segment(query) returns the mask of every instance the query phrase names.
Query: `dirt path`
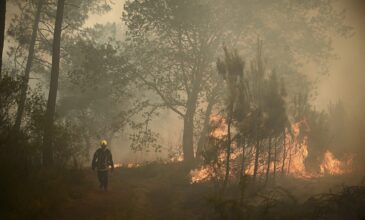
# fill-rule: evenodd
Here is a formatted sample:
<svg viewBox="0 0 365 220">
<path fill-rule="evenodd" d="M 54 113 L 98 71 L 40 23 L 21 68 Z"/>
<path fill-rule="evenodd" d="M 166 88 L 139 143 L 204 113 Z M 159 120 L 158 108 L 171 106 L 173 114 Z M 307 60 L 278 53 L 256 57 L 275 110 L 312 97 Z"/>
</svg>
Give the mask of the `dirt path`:
<svg viewBox="0 0 365 220">
<path fill-rule="evenodd" d="M 109 175 L 109 192 L 104 192 L 98 189 L 98 184 L 96 174 L 90 171 L 86 171 L 85 176 L 84 183 L 72 189 L 72 199 L 63 207 L 56 211 L 51 219 L 58 220 L 74 220 L 72 219 L 83 220 L 136 219 L 171 219 L 171 216 L 181 216 L 181 219 L 192 219 L 182 214 L 183 210 L 177 210 L 175 208 L 185 204 L 178 204 L 179 201 L 185 201 L 184 197 L 188 195 L 186 189 L 189 189 L 189 183 L 185 178 L 186 174 L 184 174 L 179 165 L 166 166 L 164 165 L 154 165 L 135 169 L 123 169 L 119 168 Z"/>
<path fill-rule="evenodd" d="M 98 184 L 96 174 L 91 172 L 86 172 L 85 186 L 80 186 L 75 188 L 72 193 L 75 198 L 70 200 L 65 206 L 58 210 L 53 219 L 58 220 L 65 219 L 69 220 L 78 219 L 78 220 L 83 219 L 121 219 L 128 218 L 128 216 L 132 214 L 133 210 L 130 202 L 136 195 L 129 182 L 134 180 L 128 179 L 123 175 L 120 169 L 116 169 L 113 173 L 110 173 L 109 178 L 110 184 L 109 191 L 105 192 L 98 189 Z"/>
</svg>

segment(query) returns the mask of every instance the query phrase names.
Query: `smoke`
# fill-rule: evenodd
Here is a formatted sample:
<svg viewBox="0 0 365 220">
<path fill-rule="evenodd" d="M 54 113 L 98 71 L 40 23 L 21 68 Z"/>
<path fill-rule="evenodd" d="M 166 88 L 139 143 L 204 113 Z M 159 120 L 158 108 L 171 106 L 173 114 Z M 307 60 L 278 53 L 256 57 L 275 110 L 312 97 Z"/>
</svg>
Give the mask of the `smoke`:
<svg viewBox="0 0 365 220">
<path fill-rule="evenodd" d="M 364 91 L 365 79 L 365 28 L 365 1 L 357 0 L 347 1 L 343 0 L 339 2 L 338 7 L 342 10 L 346 10 L 346 23 L 354 28 L 353 31 L 353 35 L 347 38 L 340 38 L 338 37 L 333 39 L 333 50 L 337 57 L 337 59 L 332 60 L 329 65 L 329 74 L 321 78 L 317 86 L 318 90 L 318 96 L 314 104 L 320 109 L 326 109 L 329 102 L 334 102 L 341 100 L 344 104 L 347 112 L 352 115 L 357 115 L 363 118 L 365 107 L 365 95 Z"/>
<path fill-rule="evenodd" d="M 341 0 L 337 6 L 341 9 L 346 10 L 346 22 L 353 27 L 353 35 L 347 38 L 333 38 L 333 49 L 338 58 L 330 62 L 329 67 L 329 74 L 321 78 L 317 86 L 318 90 L 318 96 L 314 103 L 318 109 L 327 110 L 329 102 L 335 103 L 340 100 L 343 104 L 346 115 L 342 143 L 337 143 L 336 151 L 341 153 L 336 155 L 342 156 L 346 155 L 346 152 L 353 152 L 355 155 L 355 162 L 354 166 L 359 172 L 363 171 L 365 155 L 364 150 L 365 141 L 363 133 L 365 126 L 365 88 L 364 90 L 365 81 L 365 2 L 360 0 L 353 0 L 349 1 Z"/>
<path fill-rule="evenodd" d="M 352 119 L 349 134 L 357 135 L 365 118 L 365 95 L 364 91 L 365 79 L 365 2 L 361 0 L 340 0 L 335 3 L 339 10 L 346 10 L 346 23 L 354 28 L 353 35 L 347 38 L 343 38 L 338 36 L 333 36 L 333 52 L 337 55 L 336 59 L 330 61 L 329 66 L 328 75 L 321 76 L 316 85 L 318 94 L 313 104 L 319 109 L 326 110 L 330 102 L 336 102 L 341 99 L 344 104 L 347 113 Z M 154 124 L 154 131 L 161 133 L 161 144 L 165 146 L 172 145 L 176 145 L 181 134 L 181 120 L 170 115 L 163 118 L 159 118 Z M 124 0 L 115 1 L 110 12 L 102 15 L 91 15 L 84 26 L 91 27 L 97 23 L 105 24 L 114 22 L 122 28 L 118 30 L 118 37 L 123 38 L 123 24 L 121 19 Z M 128 147 L 127 137 L 121 137 L 113 143 L 113 147 L 117 152 L 117 160 L 126 160 L 133 156 L 133 154 Z M 12 4 L 8 4 L 7 17 L 7 27 L 14 14 L 18 13 L 17 8 Z M 321 66 L 312 65 L 304 69 L 306 75 L 320 73 Z M 342 146 L 346 149 L 357 149 L 361 147 L 363 142 L 349 137 L 354 143 L 347 142 L 350 146 Z M 5 42 L 6 48 L 11 42 Z M 314 78 L 319 78 L 317 74 Z M 354 121 L 361 124 L 356 124 Z"/>
</svg>

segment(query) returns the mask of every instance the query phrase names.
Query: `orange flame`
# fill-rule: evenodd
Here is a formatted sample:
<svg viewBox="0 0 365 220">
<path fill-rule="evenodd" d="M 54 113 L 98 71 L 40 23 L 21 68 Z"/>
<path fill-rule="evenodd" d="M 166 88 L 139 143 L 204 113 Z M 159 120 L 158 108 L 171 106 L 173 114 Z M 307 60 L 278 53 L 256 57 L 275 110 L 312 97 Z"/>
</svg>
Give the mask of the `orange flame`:
<svg viewBox="0 0 365 220">
<path fill-rule="evenodd" d="M 222 139 L 223 138 L 228 134 L 227 127 L 228 127 L 226 122 L 224 118 L 218 115 L 212 115 L 210 119 L 211 124 L 213 125 L 214 129 L 211 131 L 210 136 L 214 137 L 218 139 Z"/>
<path fill-rule="evenodd" d="M 305 161 L 308 156 L 308 137 L 299 138 L 301 125 L 305 125 L 308 130 L 308 125 L 305 120 L 292 124 L 292 135 L 287 130 L 285 143 L 286 149 L 286 156 L 280 160 L 284 159 L 285 173 L 296 178 L 309 178 L 320 177 L 326 175 L 341 175 L 352 171 L 351 170 L 352 158 L 345 161 L 341 161 L 335 158 L 333 154 L 328 149 L 324 154 L 322 162 L 320 166 L 320 173 L 309 172 L 305 166 Z M 190 172 L 191 179 L 191 183 L 196 183 L 206 181 L 212 179 L 213 177 L 218 178 L 223 178 L 225 168 L 223 163 L 226 158 L 226 153 L 221 151 L 217 158 L 222 165 L 218 170 L 208 166 L 203 166 Z M 211 136 L 220 139 L 224 138 L 227 134 L 227 129 L 226 122 L 218 116 L 211 117 L 212 123 L 221 123 L 211 132 Z M 230 159 L 232 160 L 231 167 L 231 175 L 237 167 L 235 165 L 234 160 L 241 157 L 242 153 L 237 147 L 232 146 L 232 151 Z M 246 161 L 245 174 L 248 175 L 253 175 L 254 171 L 254 160 Z M 267 165 L 258 167 L 259 174 L 263 174 L 266 172 L 265 168 Z M 274 172 L 273 163 L 272 161 L 270 172 Z M 277 173 L 281 167 L 277 166 L 276 171 Z"/>
<path fill-rule="evenodd" d="M 213 173 L 212 169 L 209 167 L 203 167 L 199 169 L 197 169 L 190 171 L 191 181 L 191 183 L 196 183 L 201 182 L 205 180 L 209 180 L 212 177 Z"/>
<path fill-rule="evenodd" d="M 323 175 L 327 174 L 332 175 L 341 175 L 349 171 L 350 170 L 350 166 L 352 163 L 352 157 L 347 160 L 348 161 L 343 162 L 335 158 L 333 154 L 329 151 L 327 150 L 324 155 L 324 159 L 321 165 L 320 166 L 321 174 Z"/>
<path fill-rule="evenodd" d="M 136 168 L 141 166 L 141 164 L 137 163 L 127 163 L 125 164 L 121 163 L 117 162 L 119 163 L 114 163 L 114 168 L 122 168 L 120 167 L 127 168 Z"/>
</svg>

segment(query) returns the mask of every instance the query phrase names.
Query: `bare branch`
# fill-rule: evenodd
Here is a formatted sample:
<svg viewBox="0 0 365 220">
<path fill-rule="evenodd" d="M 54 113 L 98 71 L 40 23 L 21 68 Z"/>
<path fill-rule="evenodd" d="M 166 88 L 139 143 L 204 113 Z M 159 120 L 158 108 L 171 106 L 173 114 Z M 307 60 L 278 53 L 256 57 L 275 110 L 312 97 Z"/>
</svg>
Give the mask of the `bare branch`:
<svg viewBox="0 0 365 220">
<path fill-rule="evenodd" d="M 144 83 L 145 84 L 152 89 L 159 95 L 166 105 L 168 107 L 173 111 L 182 117 L 185 117 L 185 114 L 184 114 L 172 105 L 170 100 L 167 99 L 163 93 L 159 90 L 155 84 L 147 81 L 144 77 L 137 73 L 136 73 L 139 79 L 140 78 Z"/>
</svg>

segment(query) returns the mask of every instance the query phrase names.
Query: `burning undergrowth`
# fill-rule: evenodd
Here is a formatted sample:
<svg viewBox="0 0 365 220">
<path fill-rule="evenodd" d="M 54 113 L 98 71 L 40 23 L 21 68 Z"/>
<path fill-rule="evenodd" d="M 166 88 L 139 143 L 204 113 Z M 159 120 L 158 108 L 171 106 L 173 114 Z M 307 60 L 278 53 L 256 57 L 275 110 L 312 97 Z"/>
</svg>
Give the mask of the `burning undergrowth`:
<svg viewBox="0 0 365 220">
<path fill-rule="evenodd" d="M 306 179 L 328 176 L 336 176 L 352 173 L 353 154 L 346 154 L 341 161 L 328 148 L 321 154 L 317 155 L 319 161 L 317 165 L 315 171 L 308 169 L 306 165 L 310 149 L 308 142 L 308 136 L 304 135 L 301 129 L 309 129 L 305 120 L 303 120 L 292 124 L 289 128 L 285 130 L 285 135 L 275 140 L 270 140 L 271 149 L 268 150 L 264 145 L 268 145 L 268 140 L 262 142 L 261 145 L 259 158 L 260 164 L 255 164 L 255 158 L 257 147 L 252 143 L 248 143 L 237 146 L 236 142 L 231 144 L 230 163 L 230 181 L 239 181 L 240 176 L 253 176 L 256 165 L 258 178 L 266 178 L 279 176 L 290 176 L 295 178 Z M 197 183 L 211 180 L 215 180 L 219 181 L 223 180 L 225 174 L 227 153 L 225 150 L 227 135 L 227 126 L 225 120 L 221 117 L 215 116 L 211 118 L 212 128 L 203 156 L 204 165 L 190 172 L 191 179 L 191 183 Z"/>
</svg>

